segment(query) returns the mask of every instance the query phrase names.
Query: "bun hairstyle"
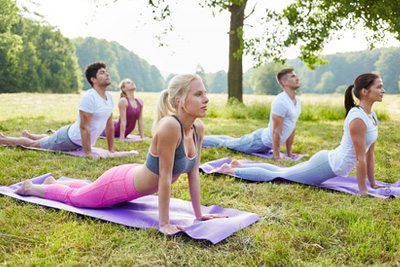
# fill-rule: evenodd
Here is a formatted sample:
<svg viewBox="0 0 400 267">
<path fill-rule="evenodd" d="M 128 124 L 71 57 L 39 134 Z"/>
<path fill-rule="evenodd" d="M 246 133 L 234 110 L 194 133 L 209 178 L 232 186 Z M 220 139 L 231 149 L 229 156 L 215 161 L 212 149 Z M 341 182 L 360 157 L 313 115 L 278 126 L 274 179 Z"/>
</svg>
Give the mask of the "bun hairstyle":
<svg viewBox="0 0 400 267">
<path fill-rule="evenodd" d="M 363 88 L 364 90 L 364 88 L 368 90 L 375 80 L 380 77 L 379 75 L 371 73 L 360 74 L 354 81 L 353 84 L 348 87 L 345 92 L 345 99 L 344 101 L 346 112 L 345 118 L 351 109 L 352 108 L 356 106 L 353 96 L 353 93 L 356 97 L 356 98 L 360 99 L 360 93 Z"/>
<path fill-rule="evenodd" d="M 158 123 L 163 117 L 172 115 L 173 114 L 177 115 L 179 112 L 181 107 L 185 108 L 184 104 L 188 92 L 190 88 L 190 83 L 194 80 L 201 80 L 200 76 L 196 74 L 186 74 L 182 75 L 178 75 L 171 79 L 168 86 L 168 89 L 161 91 L 160 95 L 157 102 L 154 122 L 153 124 L 152 132 L 154 136 Z M 176 98 L 179 97 L 180 99 L 177 104 Z"/>
</svg>

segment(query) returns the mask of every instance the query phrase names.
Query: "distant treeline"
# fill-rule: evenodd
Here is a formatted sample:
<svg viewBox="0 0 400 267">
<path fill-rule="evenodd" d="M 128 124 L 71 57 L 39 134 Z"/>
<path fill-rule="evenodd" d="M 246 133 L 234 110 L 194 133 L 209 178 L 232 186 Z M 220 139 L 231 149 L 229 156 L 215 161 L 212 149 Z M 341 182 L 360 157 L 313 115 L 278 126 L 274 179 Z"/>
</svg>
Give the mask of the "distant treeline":
<svg viewBox="0 0 400 267">
<path fill-rule="evenodd" d="M 121 79 L 129 78 L 133 80 L 136 86 L 138 91 L 158 92 L 164 89 L 165 82 L 159 70 L 154 66 L 149 64 L 144 60 L 140 58 L 135 54 L 116 42 L 109 42 L 103 39 L 90 38 L 79 38 L 72 40 L 76 48 L 76 55 L 82 72 L 89 63 L 97 61 L 103 61 L 107 66 L 107 70 L 110 74 L 112 84 L 107 88 L 110 90 L 119 90 L 118 86 Z M 91 87 L 84 77 L 82 73 L 82 79 L 84 82 L 84 88 L 87 89 Z"/>
<path fill-rule="evenodd" d="M 400 94 L 399 86 L 400 70 L 400 48 L 396 47 L 386 48 L 355 52 L 341 53 L 326 56 L 327 64 L 318 67 L 314 70 L 307 68 L 303 62 L 298 59 L 289 60 L 285 66 L 277 63 L 268 63 L 249 71 L 248 76 L 251 78 L 247 81 L 256 94 L 275 94 L 281 90 L 275 80 L 275 74 L 281 69 L 285 67 L 294 67 L 296 72 L 300 78 L 301 87 L 301 91 L 305 93 L 319 93 L 324 94 L 339 93 L 343 93 L 348 86 L 352 84 L 354 80 L 359 74 L 366 73 L 377 73 L 382 77 L 384 86 L 386 93 L 393 94 Z"/>
<path fill-rule="evenodd" d="M 165 80 L 158 69 L 116 42 L 109 42 L 103 39 L 90 38 L 79 38 L 71 40 L 65 37 L 55 28 L 44 22 L 22 17 L 14 2 L 10 0 L 0 0 L 0 5 L 2 9 L 0 17 L 0 93 L 25 92 L 42 92 L 67 93 L 91 88 L 84 77 L 83 71 L 87 64 L 97 61 L 105 61 L 113 83 L 109 86 L 109 90 L 118 90 L 118 83 L 125 78 L 130 78 L 135 82 L 138 91 L 160 91 L 165 88 L 169 80 L 176 74 L 172 74 Z M 274 95 L 282 91 L 275 79 L 275 75 L 281 68 L 294 67 L 301 80 L 301 91 L 307 93 L 343 93 L 346 87 L 352 83 L 355 77 L 362 73 L 373 72 L 381 75 L 387 93 L 400 94 L 399 86 L 400 66 L 400 48 L 385 48 L 365 51 L 329 55 L 325 57 L 329 63 L 312 70 L 308 69 L 299 59 L 290 60 L 284 65 L 276 63 L 268 63 L 244 73 L 243 86 L 245 94 L 270 94 Z M 221 71 L 214 73 L 208 73 L 199 65 L 196 71 L 202 78 L 209 93 L 227 93 L 227 72 Z"/>
</svg>

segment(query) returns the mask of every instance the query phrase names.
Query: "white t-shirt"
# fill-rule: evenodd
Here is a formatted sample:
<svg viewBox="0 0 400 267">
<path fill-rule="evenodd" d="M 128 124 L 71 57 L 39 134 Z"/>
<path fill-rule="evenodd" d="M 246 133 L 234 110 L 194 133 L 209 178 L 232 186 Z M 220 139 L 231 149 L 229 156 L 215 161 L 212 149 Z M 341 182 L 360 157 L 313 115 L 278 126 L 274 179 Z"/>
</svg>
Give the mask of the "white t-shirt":
<svg viewBox="0 0 400 267">
<path fill-rule="evenodd" d="M 374 111 L 372 111 L 372 115 L 375 121 L 376 125 L 375 126 L 369 117 L 366 112 L 360 107 L 353 107 L 349 112 L 344 122 L 344 131 L 342 139 L 340 144 L 335 150 L 331 150 L 328 155 L 329 163 L 333 172 L 338 176 L 346 177 L 356 165 L 356 156 L 349 129 L 350 122 L 357 118 L 361 118 L 367 127 L 366 132 L 366 154 L 372 144 L 376 141 L 378 134 L 377 119 L 376 115 Z"/>
<path fill-rule="evenodd" d="M 295 129 L 297 121 L 300 115 L 301 111 L 301 103 L 299 98 L 295 95 L 296 105 L 293 102 L 289 95 L 284 91 L 277 95 L 277 96 L 272 103 L 271 107 L 270 118 L 268 128 L 264 128 L 262 135 L 262 141 L 265 146 L 272 148 L 273 124 L 272 119 L 272 115 L 276 115 L 284 118 L 282 131 L 280 137 L 280 145 L 282 145 L 289 137 Z"/>
<path fill-rule="evenodd" d="M 111 95 L 107 91 L 106 94 L 107 99 L 103 99 L 97 92 L 96 90 L 92 88 L 87 91 L 82 97 L 79 103 L 79 111 L 82 111 L 93 114 L 92 115 L 89 128 L 90 132 L 90 143 L 92 147 L 106 127 L 106 123 L 113 111 L 114 105 L 113 99 Z M 78 112 L 78 117 L 74 124 L 69 128 L 68 135 L 72 142 L 78 145 L 82 145 L 81 135 L 80 130 L 80 116 Z"/>
</svg>

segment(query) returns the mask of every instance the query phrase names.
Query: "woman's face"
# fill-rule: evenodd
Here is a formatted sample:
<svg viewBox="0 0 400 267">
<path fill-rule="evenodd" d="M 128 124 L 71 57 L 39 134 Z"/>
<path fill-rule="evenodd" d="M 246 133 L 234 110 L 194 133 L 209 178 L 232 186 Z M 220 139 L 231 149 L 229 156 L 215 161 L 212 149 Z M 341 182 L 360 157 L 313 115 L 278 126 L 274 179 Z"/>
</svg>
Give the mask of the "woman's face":
<svg viewBox="0 0 400 267">
<path fill-rule="evenodd" d="M 194 79 L 190 84 L 190 88 L 187 94 L 185 102 L 185 109 L 183 109 L 183 112 L 185 112 L 197 118 L 198 117 L 205 117 L 206 115 L 207 109 L 207 105 L 209 101 L 209 100 L 206 95 L 206 91 L 203 84 L 201 80 L 197 79 Z"/>
<path fill-rule="evenodd" d="M 124 86 L 123 89 L 126 90 L 136 90 L 136 87 L 133 81 L 129 80 L 128 80 L 124 82 Z"/>
<path fill-rule="evenodd" d="M 366 92 L 366 97 L 370 100 L 374 102 L 381 102 L 383 98 L 383 94 L 385 93 L 385 89 L 383 87 L 383 83 L 381 78 L 377 78 Z"/>
</svg>

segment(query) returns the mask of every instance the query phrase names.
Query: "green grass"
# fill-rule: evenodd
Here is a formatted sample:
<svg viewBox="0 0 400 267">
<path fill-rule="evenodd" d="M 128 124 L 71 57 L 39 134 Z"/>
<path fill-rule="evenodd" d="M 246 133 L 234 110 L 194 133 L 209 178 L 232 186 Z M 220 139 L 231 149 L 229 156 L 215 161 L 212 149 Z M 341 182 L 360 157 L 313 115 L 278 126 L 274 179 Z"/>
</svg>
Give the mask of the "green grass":
<svg viewBox="0 0 400 267">
<path fill-rule="evenodd" d="M 184 235 L 164 236 L 154 229 L 148 230 L 130 228 L 70 213 L 23 202 L 0 195 L 0 266 L 366 266 L 398 266 L 400 262 L 400 212 L 398 199 L 384 200 L 356 196 L 298 184 L 278 183 L 254 183 L 219 174 L 209 175 L 201 173 L 202 205 L 219 205 L 261 214 L 259 221 L 215 245 L 207 241 L 194 240 Z M 131 163 L 144 163 L 150 140 L 139 143 L 123 143 L 115 141 L 116 150 L 136 150 L 140 152 L 139 156 L 103 159 L 96 161 L 60 154 L 6 147 L 0 147 L 0 185 L 8 185 L 50 172 L 56 177 L 65 176 L 94 180 L 106 170 L 117 165 Z M 24 128 L 41 134 L 50 128 L 56 129 L 75 120 L 80 95 L 20 94 L 2 94 L 0 108 L 0 131 L 17 137 Z M 323 149 L 334 149 L 340 142 L 343 126 L 342 95 L 301 95 L 303 113 L 297 125 L 294 152 L 313 154 Z M 210 95 L 209 116 L 203 119 L 206 126 L 206 134 L 224 134 L 237 137 L 267 125 L 270 105 L 274 97 L 244 95 L 245 106 L 239 104 L 226 108 L 226 95 Z M 375 148 L 376 165 L 375 170 L 378 180 L 393 183 L 399 179 L 400 167 L 400 108 L 400 96 L 386 96 L 383 102 L 373 106 L 379 117 L 379 135 Z M 224 157 L 274 162 L 269 159 L 258 158 L 223 148 L 209 148 L 202 151 L 202 163 Z M 137 93 L 145 102 L 144 119 L 146 136 L 150 136 L 156 93 Z M 172 186 L 172 197 L 189 200 L 187 181 L 185 175 Z M 96 146 L 107 148 L 106 140 L 98 140 Z M 291 166 L 296 162 L 286 161 L 282 165 Z M 119 116 L 116 107 L 114 117 Z M 118 99 L 117 94 L 113 93 L 114 99 Z"/>
</svg>

